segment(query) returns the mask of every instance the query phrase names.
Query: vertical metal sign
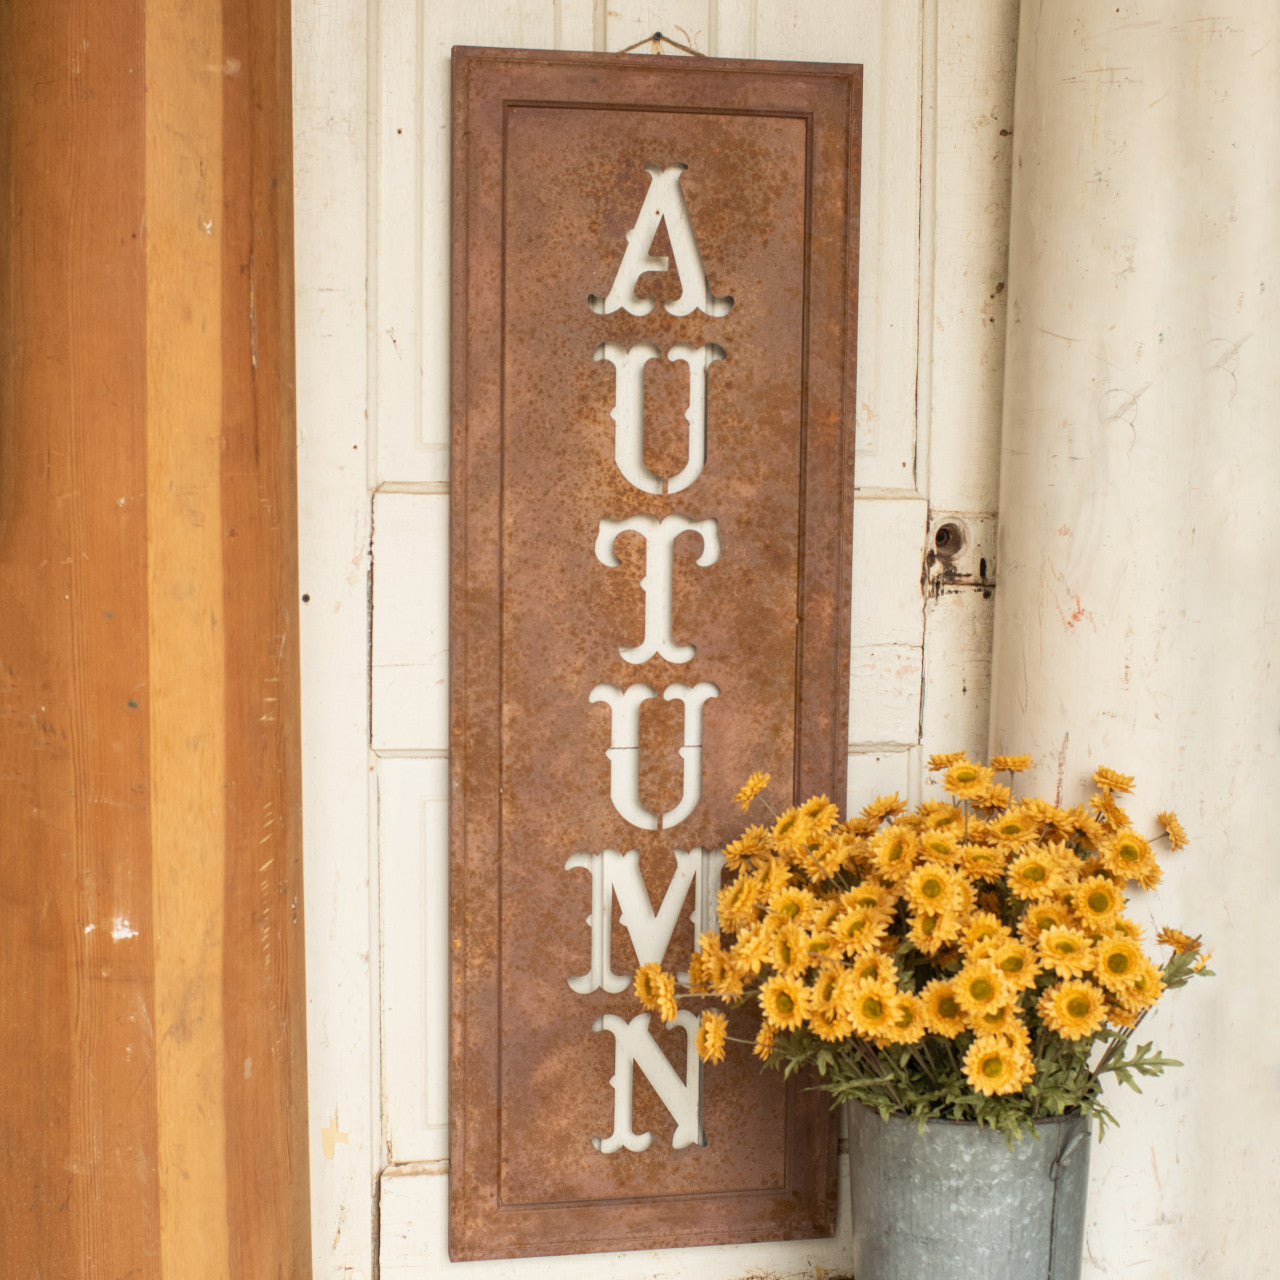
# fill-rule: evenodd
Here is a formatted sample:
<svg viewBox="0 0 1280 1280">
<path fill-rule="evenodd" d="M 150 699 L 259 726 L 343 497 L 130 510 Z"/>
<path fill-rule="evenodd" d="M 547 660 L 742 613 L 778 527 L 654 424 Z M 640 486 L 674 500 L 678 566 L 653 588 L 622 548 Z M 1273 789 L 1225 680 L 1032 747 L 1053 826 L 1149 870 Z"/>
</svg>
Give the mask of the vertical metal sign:
<svg viewBox="0 0 1280 1280">
<path fill-rule="evenodd" d="M 636 964 L 686 955 L 699 929 L 714 928 L 722 846 L 742 824 L 731 797 L 753 767 L 772 770 L 781 794 L 843 793 L 846 741 L 860 68 L 457 48 L 454 52 L 454 167 L 451 716 L 451 1257 L 475 1259 L 829 1235 L 834 1223 L 835 1140 L 826 1100 L 760 1071 L 744 1044 L 704 1071 L 693 1050 L 694 1013 L 663 1026 L 628 994 Z"/>
</svg>

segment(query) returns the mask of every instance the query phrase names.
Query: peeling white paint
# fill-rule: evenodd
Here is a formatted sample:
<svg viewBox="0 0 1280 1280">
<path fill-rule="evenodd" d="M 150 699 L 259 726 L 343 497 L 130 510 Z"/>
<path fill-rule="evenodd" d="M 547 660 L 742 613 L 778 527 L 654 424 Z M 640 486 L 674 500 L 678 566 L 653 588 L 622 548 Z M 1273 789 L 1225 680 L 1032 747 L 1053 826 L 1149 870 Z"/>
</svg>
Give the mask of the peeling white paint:
<svg viewBox="0 0 1280 1280">
<path fill-rule="evenodd" d="M 120 941 L 138 936 L 138 931 L 133 929 L 128 919 L 118 916 L 113 919 L 112 924 L 111 936 L 113 940 Z"/>
</svg>

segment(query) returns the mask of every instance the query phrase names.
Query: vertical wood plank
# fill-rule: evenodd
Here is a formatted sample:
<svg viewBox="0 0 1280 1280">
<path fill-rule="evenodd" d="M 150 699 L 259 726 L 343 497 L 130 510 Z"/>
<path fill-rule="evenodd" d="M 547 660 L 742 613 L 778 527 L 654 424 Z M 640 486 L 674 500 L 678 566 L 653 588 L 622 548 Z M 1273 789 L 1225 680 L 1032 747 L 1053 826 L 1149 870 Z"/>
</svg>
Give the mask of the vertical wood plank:
<svg viewBox="0 0 1280 1280">
<path fill-rule="evenodd" d="M 6 6 L 0 20 L 0 148 L 8 197 L 0 202 L 0 249 L 7 288 L 0 292 L 0 591 L 0 826 L 13 843 L 0 867 L 0 943 L 6 963 L 0 1014 L 20 1051 L 0 1061 L 0 1226 L 6 1274 L 191 1280 L 308 1277 L 299 924 L 277 908 L 282 898 L 300 911 L 296 648 L 284 611 L 296 591 L 287 243 L 289 168 L 285 7 L 276 0 L 204 0 L 111 6 L 62 0 Z M 271 799 L 283 871 L 270 884 L 235 806 L 248 790 Z M 259 1063 L 256 1088 L 244 1085 L 251 1058 Z"/>
<path fill-rule="evenodd" d="M 158 1276 L 156 1130 L 151 1027 L 152 916 L 149 860 L 146 567 L 142 59 L 144 30 L 142 4 L 19 3 L 0 10 L 0 169 L 6 189 L 0 204 L 0 398 L 0 827 L 6 839 L 0 870 L 0 1015 L 11 1050 L 0 1056 L 0 1229 L 6 1270 L 14 1274 Z M 128 1205 L 125 1222 L 109 1211 Z"/>
</svg>

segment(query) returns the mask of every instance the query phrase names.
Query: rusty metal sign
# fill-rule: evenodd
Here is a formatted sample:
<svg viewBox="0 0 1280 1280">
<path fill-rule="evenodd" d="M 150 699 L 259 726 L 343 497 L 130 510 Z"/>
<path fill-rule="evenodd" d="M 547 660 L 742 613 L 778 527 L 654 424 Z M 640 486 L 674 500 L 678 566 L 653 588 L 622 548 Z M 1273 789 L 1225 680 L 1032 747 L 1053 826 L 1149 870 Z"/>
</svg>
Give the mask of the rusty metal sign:
<svg viewBox="0 0 1280 1280">
<path fill-rule="evenodd" d="M 846 751 L 860 68 L 460 48 L 454 51 L 454 167 L 451 716 L 451 1257 L 460 1260 L 824 1236 L 834 1229 L 835 1137 L 826 1100 L 760 1071 L 746 1044 L 733 1044 L 727 1063 L 703 1069 L 693 1050 L 694 1013 L 663 1027 L 630 997 L 630 975 L 641 961 L 675 962 L 714 921 L 723 845 L 742 825 L 731 798 L 752 768 L 771 769 L 782 793 L 843 795 Z"/>
</svg>

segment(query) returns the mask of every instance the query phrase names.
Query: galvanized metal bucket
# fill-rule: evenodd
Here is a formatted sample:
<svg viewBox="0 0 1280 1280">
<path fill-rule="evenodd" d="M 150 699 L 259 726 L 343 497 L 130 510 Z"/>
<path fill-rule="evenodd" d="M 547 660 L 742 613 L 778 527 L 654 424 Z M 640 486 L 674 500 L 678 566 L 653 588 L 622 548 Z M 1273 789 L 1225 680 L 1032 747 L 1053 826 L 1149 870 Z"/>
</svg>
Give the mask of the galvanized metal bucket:
<svg viewBox="0 0 1280 1280">
<path fill-rule="evenodd" d="M 1040 1141 L 1026 1136 L 1009 1150 L 1002 1134 L 967 1123 L 929 1121 L 921 1134 L 915 1121 L 895 1117 L 887 1121 L 859 1103 L 846 1106 L 848 1116 L 855 1280 L 1080 1280 L 1089 1160 L 1089 1122 L 1083 1117 L 1054 1118 L 1037 1123 Z"/>
</svg>

